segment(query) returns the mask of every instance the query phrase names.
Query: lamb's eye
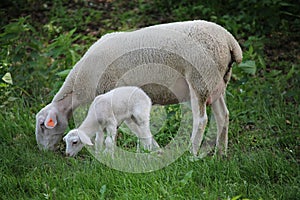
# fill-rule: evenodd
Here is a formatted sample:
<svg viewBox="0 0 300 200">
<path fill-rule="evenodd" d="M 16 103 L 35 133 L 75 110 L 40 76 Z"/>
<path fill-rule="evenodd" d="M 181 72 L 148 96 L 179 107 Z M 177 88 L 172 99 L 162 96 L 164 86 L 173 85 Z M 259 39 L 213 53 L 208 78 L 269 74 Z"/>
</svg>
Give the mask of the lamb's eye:
<svg viewBox="0 0 300 200">
<path fill-rule="evenodd" d="M 78 142 L 79 141 L 74 141 L 73 140 L 72 145 L 76 145 Z"/>
</svg>

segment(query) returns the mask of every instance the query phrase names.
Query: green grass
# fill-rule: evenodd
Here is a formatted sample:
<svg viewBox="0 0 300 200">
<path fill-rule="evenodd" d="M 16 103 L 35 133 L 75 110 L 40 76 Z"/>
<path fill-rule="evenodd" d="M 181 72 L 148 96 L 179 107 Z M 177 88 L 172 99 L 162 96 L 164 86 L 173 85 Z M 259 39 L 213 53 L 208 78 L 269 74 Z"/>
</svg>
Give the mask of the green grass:
<svg viewBox="0 0 300 200">
<path fill-rule="evenodd" d="M 28 107 L 22 100 L 18 100 L 12 110 L 6 110 L 0 116 L 0 128 L 1 132 L 0 149 L 1 160 L 0 193 L 1 199 L 223 199 L 234 198 L 241 199 L 245 198 L 254 199 L 298 199 L 300 194 L 299 139 L 299 116 L 293 112 L 294 105 L 286 105 L 275 97 L 270 97 L 267 102 L 263 95 L 251 96 L 246 95 L 247 91 L 237 98 L 239 85 L 233 81 L 229 89 L 233 96 L 228 96 L 228 103 L 231 113 L 229 153 L 227 158 L 209 157 L 196 161 L 191 161 L 188 151 L 175 162 L 160 170 L 149 173 L 134 174 L 122 172 L 109 168 L 98 161 L 85 150 L 81 151 L 77 158 L 65 158 L 63 150 L 55 153 L 38 151 L 34 135 L 34 126 L 35 120 L 33 112 L 28 112 Z M 254 87 L 247 92 L 251 93 L 258 88 Z M 275 103 L 270 109 L 266 103 Z M 254 83 L 258 80 L 252 79 L 248 81 Z"/>
<path fill-rule="evenodd" d="M 249 1 L 230 1 L 222 7 L 219 1 L 211 1 L 201 2 L 185 0 L 179 1 L 118 1 L 99 3 L 95 1 L 69 1 L 64 3 L 56 1 L 20 1 L 20 6 L 14 1 L 2 3 L 10 6 L 0 9 L 1 22 L 0 43 L 0 79 L 8 72 L 12 75 L 13 84 L 4 79 L 0 83 L 0 199 L 172 199 L 283 199 L 300 200 L 300 97 L 299 36 L 296 31 L 299 26 L 298 6 L 291 1 L 272 1 L 262 0 L 253 7 L 249 5 Z M 105 33 L 120 30 L 128 30 L 147 25 L 165 22 L 202 18 L 217 22 L 235 34 L 243 48 L 244 56 L 243 65 L 234 66 L 232 79 L 229 85 L 227 95 L 227 103 L 230 113 L 229 142 L 228 156 L 224 158 L 209 156 L 199 160 L 191 159 L 191 155 L 186 152 L 174 162 L 162 169 L 148 173 L 128 173 L 115 170 L 97 161 L 86 149 L 82 150 L 76 158 L 65 158 L 64 153 L 64 143 L 58 152 L 46 152 L 38 150 L 35 139 L 35 114 L 50 101 L 61 85 L 68 71 L 94 41 Z M 156 110 L 151 119 L 152 124 L 160 124 L 160 128 L 153 126 L 151 131 L 156 133 L 155 138 L 163 147 L 176 135 L 181 115 L 176 105 Z M 121 128 L 117 145 L 132 152 L 136 146 L 136 138 L 129 134 L 125 126 Z M 70 128 L 74 127 L 72 120 Z"/>
</svg>

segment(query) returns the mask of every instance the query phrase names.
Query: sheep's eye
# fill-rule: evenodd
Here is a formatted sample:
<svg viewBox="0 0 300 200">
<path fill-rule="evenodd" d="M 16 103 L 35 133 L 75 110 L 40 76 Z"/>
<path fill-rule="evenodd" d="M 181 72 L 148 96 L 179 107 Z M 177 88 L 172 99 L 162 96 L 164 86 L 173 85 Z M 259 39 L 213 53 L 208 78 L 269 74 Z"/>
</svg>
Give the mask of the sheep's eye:
<svg viewBox="0 0 300 200">
<path fill-rule="evenodd" d="M 38 119 L 38 122 L 41 128 L 42 126 L 42 129 L 45 125 L 44 124 L 44 120 L 42 119 Z"/>
<path fill-rule="evenodd" d="M 73 140 L 72 145 L 76 145 L 78 142 L 79 141 L 74 141 Z"/>
<path fill-rule="evenodd" d="M 43 131 L 45 128 L 45 126 L 43 122 L 41 125 L 40 123 L 40 127 Z"/>
</svg>

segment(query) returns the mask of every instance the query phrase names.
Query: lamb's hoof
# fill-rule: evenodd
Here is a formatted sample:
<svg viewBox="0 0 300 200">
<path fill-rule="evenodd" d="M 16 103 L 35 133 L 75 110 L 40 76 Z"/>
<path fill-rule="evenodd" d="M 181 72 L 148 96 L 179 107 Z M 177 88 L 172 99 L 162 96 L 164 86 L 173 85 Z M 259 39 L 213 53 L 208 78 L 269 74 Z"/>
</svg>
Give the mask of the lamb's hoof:
<svg viewBox="0 0 300 200">
<path fill-rule="evenodd" d="M 201 159 L 195 156 L 188 156 L 189 161 L 192 162 L 196 162 L 200 160 L 201 160 Z"/>
<path fill-rule="evenodd" d="M 190 151 L 190 155 L 191 154 L 195 157 L 197 157 L 198 151 L 199 150 L 194 149 L 196 148 L 191 147 L 189 153 Z"/>
<path fill-rule="evenodd" d="M 95 154 L 99 154 L 104 151 L 103 149 L 105 148 L 96 146 L 95 149 Z"/>
<path fill-rule="evenodd" d="M 112 157 L 110 158 L 114 159 L 114 151 L 110 149 L 105 148 L 105 151 L 104 149 L 103 154 L 107 157 Z"/>
<path fill-rule="evenodd" d="M 163 154 L 163 149 L 159 148 L 154 149 L 156 150 L 150 152 L 150 154 L 154 156 L 161 157 Z"/>
<path fill-rule="evenodd" d="M 207 156 L 207 154 L 200 154 L 196 156 L 189 156 L 189 160 L 192 162 L 195 162 L 201 160 Z"/>
<path fill-rule="evenodd" d="M 191 148 L 190 153 L 192 154 L 189 158 L 190 161 L 193 162 L 198 161 L 204 158 L 208 155 L 208 152 L 199 152 L 198 154 L 198 151 L 194 151 L 193 148 Z"/>
</svg>

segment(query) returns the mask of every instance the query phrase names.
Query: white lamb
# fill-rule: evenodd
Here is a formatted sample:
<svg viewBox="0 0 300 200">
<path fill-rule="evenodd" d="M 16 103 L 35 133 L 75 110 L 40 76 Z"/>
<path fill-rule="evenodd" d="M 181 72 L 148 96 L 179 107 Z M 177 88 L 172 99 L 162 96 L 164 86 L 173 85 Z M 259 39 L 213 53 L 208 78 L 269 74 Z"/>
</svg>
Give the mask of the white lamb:
<svg viewBox="0 0 300 200">
<path fill-rule="evenodd" d="M 117 127 L 123 122 L 136 134 L 144 149 L 149 150 L 159 149 L 159 146 L 152 136 L 149 123 L 150 119 L 151 104 L 151 100 L 139 87 L 120 87 L 103 94 L 96 97 L 90 106 L 87 117 L 85 119 L 78 129 L 71 130 L 63 139 L 66 143 L 66 156 L 74 156 L 81 150 L 84 145 L 93 145 L 91 138 L 95 136 L 96 151 L 100 151 L 104 140 L 104 130 L 107 134 L 105 141 L 105 151 L 112 153 L 114 152 L 115 140 L 117 132 Z"/>
<path fill-rule="evenodd" d="M 196 156 L 202 140 L 205 126 L 207 121 L 206 104 L 212 105 L 212 109 L 217 122 L 218 132 L 216 142 L 216 146 L 220 154 L 226 154 L 228 139 L 228 131 L 229 115 L 224 98 L 224 93 L 231 75 L 231 66 L 233 62 L 241 63 L 242 59 L 242 52 L 240 46 L 230 33 L 217 24 L 200 20 L 172 23 L 153 26 L 130 32 L 108 34 L 104 36 L 94 44 L 74 67 L 66 79 L 63 85 L 50 104 L 41 110 L 36 117 L 36 140 L 41 148 L 55 150 L 68 124 L 68 120 L 74 110 L 79 106 L 92 101 L 96 95 L 102 94 L 119 86 L 133 85 L 141 87 L 151 99 L 154 104 L 169 104 L 191 100 L 193 116 L 193 130 L 191 138 L 192 147 L 191 152 Z"/>
</svg>

